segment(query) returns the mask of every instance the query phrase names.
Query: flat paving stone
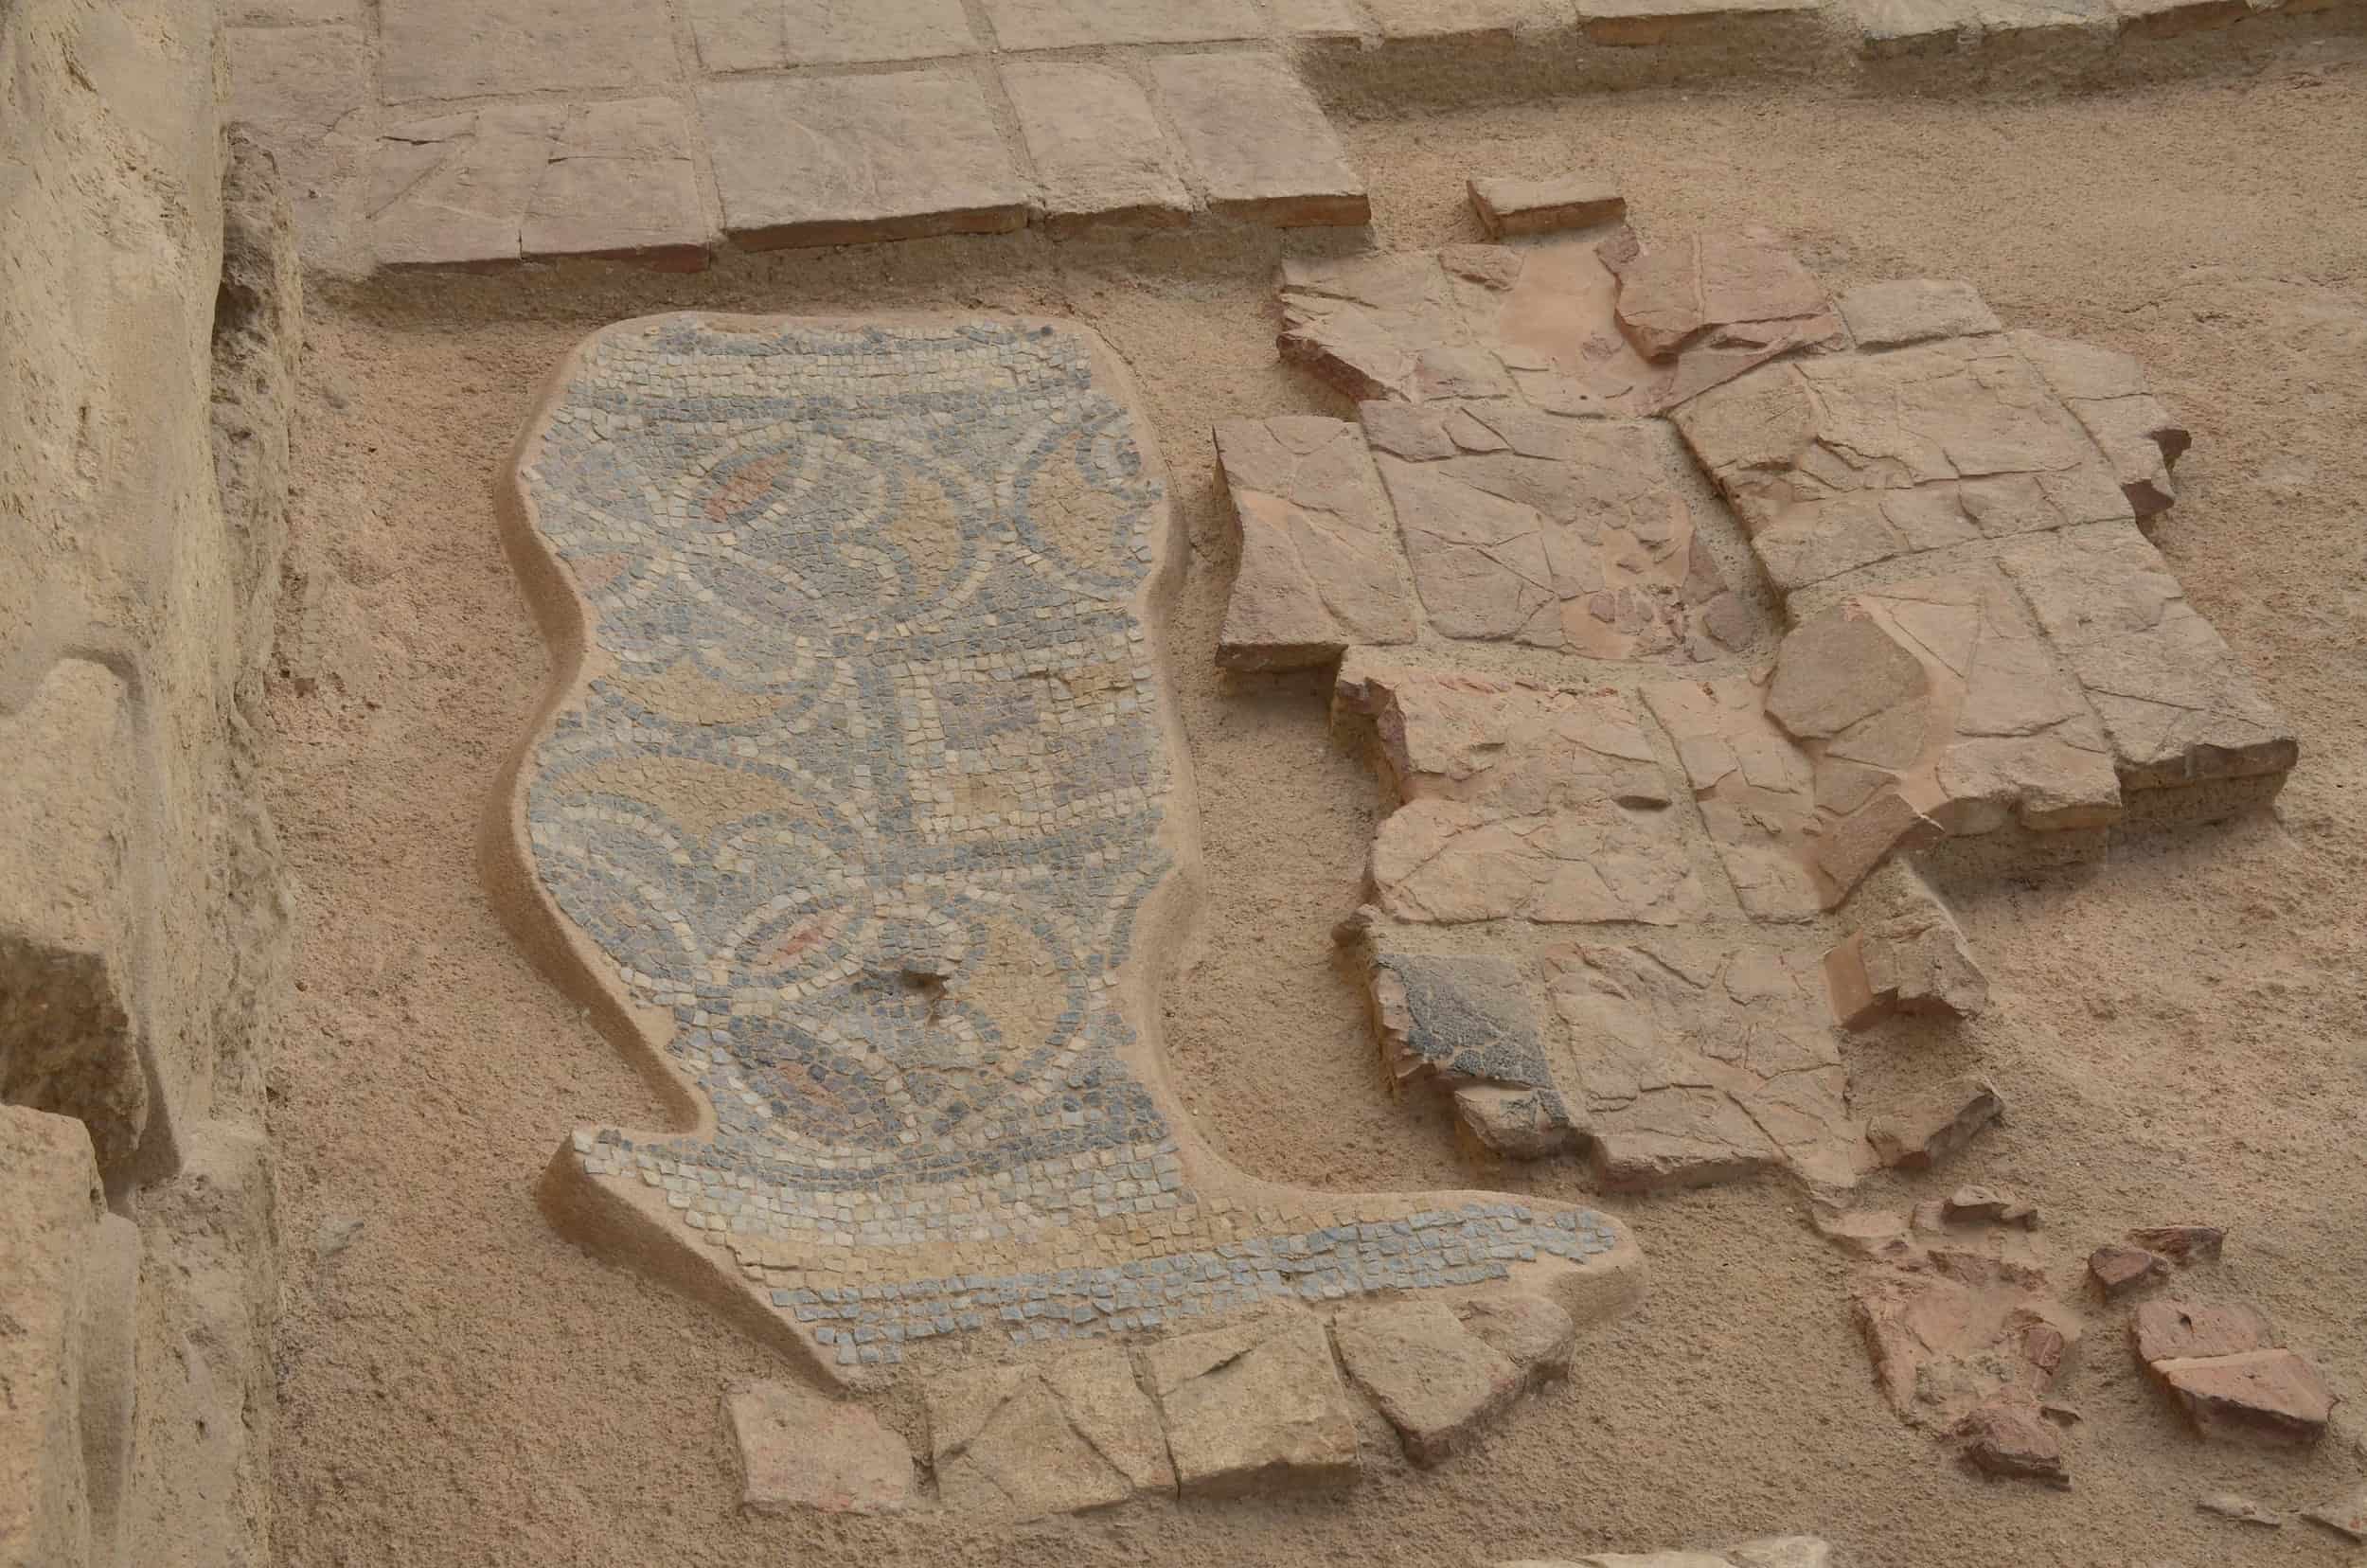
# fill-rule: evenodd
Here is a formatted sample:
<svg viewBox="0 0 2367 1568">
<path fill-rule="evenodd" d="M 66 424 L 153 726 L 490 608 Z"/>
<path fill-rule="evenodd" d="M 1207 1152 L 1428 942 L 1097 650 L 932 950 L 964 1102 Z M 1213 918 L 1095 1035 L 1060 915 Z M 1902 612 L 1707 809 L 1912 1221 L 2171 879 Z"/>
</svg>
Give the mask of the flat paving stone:
<svg viewBox="0 0 2367 1568">
<path fill-rule="evenodd" d="M 631 258 L 676 269 L 702 267 L 707 259 L 710 232 L 703 211 L 688 131 L 681 104 L 670 98 L 644 98 L 582 105 L 569 111 L 550 151 L 548 161 L 525 210 L 519 249 L 526 258 L 572 257 Z"/>
<path fill-rule="evenodd" d="M 1024 226 L 1028 200 L 977 82 L 964 72 L 922 71 L 843 78 L 721 80 L 703 84 L 697 95 L 723 206 L 725 229 L 735 243 L 748 249 L 829 245 L 954 234 L 1005 232 Z"/>
<path fill-rule="evenodd" d="M 959 0 L 865 0 L 858 6 L 839 0 L 685 0 L 701 66 L 711 73 L 786 67 L 916 61 L 974 53 L 980 48 Z"/>
<path fill-rule="evenodd" d="M 371 244 L 382 267 L 488 267 L 519 261 L 525 213 L 541 183 L 567 111 L 556 105 L 525 105 L 489 108 L 394 126 L 383 134 L 371 168 L 368 203 Z"/>
<path fill-rule="evenodd" d="M 663 11 L 627 4 L 580 5 L 565 0 L 384 0 L 381 9 L 380 87 L 384 102 L 398 104 L 485 95 L 557 90 L 627 89 L 665 83 L 679 76 L 670 29 Z"/>
<path fill-rule="evenodd" d="M 1273 669 L 1329 664 L 1353 646 L 1406 644 L 1417 633 L 1413 591 L 1395 542 L 1396 525 L 1361 435 L 1355 424 L 1308 416 L 1284 416 L 1268 420 L 1220 420 L 1214 432 L 1219 466 L 1240 531 L 1241 553 L 1219 637 L 1219 662 L 1235 668 Z"/>
<path fill-rule="evenodd" d="M 1568 0 L 1364 0 L 1385 39 L 1393 41 L 1461 39 L 1539 31 L 1570 25 L 1573 9 Z"/>
<path fill-rule="evenodd" d="M 1212 212 L 1274 226 L 1362 224 L 1371 215 L 1362 181 L 1311 93 L 1279 59 L 1260 52 L 1166 56 L 1150 64 L 1157 92 L 1179 135 Z"/>
<path fill-rule="evenodd" d="M 883 1426 L 864 1405 L 833 1399 L 800 1386 L 777 1382 L 758 1382 L 732 1391 L 724 1402 L 740 1461 L 743 1506 L 753 1512 L 774 1515 L 805 1510 L 831 1513 L 886 1514 L 902 1512 L 918 1502 L 913 1458 L 901 1436 Z"/>
<path fill-rule="evenodd" d="M 1724 40 L 1735 27 L 1790 23 L 1805 28 L 1815 26 L 1822 0 L 1576 0 L 1581 23 L 1589 42 L 1614 46 L 1645 46 Z"/>
<path fill-rule="evenodd" d="M 1056 233 L 1104 224 L 1139 227 L 1172 226 L 1189 222 L 1192 199 L 1178 171 L 1178 157 L 1162 132 L 1141 87 L 1121 71 L 1090 63 L 1010 62 L 1002 67 L 1003 79 L 1037 176 L 1044 224 Z"/>
<path fill-rule="evenodd" d="M 970 1519 L 1000 1516 L 1019 1522 L 1113 1506 L 1141 1495 L 1174 1495 L 1176 1481 L 1157 1411 L 1139 1386 L 1128 1355 L 1112 1347 L 1087 1347 L 1044 1363 L 987 1367 L 945 1374 L 925 1385 L 934 1469 L 941 1503 Z"/>
<path fill-rule="evenodd" d="M 2002 324 L 1967 281 L 1915 278 L 1883 280 L 1860 286 L 1841 297 L 1838 308 L 1856 346 L 1861 348 L 1895 347 L 1936 339 L 2002 331 Z"/>
<path fill-rule="evenodd" d="M 1121 45 L 1204 43 L 1260 37 L 1265 30 L 1261 17 L 1249 0 L 984 0 L 1000 46 L 1007 51 Z"/>
<path fill-rule="evenodd" d="M 1362 1468 L 1354 1417 L 1322 1323 L 1309 1316 L 1290 1312 L 1153 1345 L 1145 1358 L 1148 1383 L 1164 1417 L 1180 1488 L 1184 1497 L 1220 1497 L 1310 1489 L 1336 1489 L 1354 1484 Z"/>
</svg>

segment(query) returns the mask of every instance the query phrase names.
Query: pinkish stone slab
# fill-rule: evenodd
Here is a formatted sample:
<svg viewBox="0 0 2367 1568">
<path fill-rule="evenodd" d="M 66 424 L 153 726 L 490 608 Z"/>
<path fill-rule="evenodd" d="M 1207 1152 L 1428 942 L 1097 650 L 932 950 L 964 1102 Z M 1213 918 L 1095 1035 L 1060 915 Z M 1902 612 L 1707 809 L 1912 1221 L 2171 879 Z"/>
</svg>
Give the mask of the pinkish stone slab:
<svg viewBox="0 0 2367 1568">
<path fill-rule="evenodd" d="M 1351 645 L 1408 643 L 1416 634 L 1413 594 L 1396 547 L 1395 526 L 1360 431 L 1350 423 L 1311 417 L 1282 417 L 1267 420 L 1223 420 L 1215 430 L 1219 459 L 1240 527 L 1241 553 L 1219 641 L 1219 661 L 1230 668 L 1270 669 L 1330 663 Z"/>
<path fill-rule="evenodd" d="M 383 134 L 372 161 L 368 199 L 371 241 L 380 265 L 390 267 L 433 266 L 484 267 L 518 261 L 526 209 L 541 185 L 567 111 L 558 106 L 525 105 L 490 108 L 396 125 Z"/>
<path fill-rule="evenodd" d="M 1360 224 L 1370 220 L 1363 182 L 1311 94 L 1278 58 L 1260 52 L 1167 56 L 1157 60 L 1150 66 L 1154 85 L 1213 212 L 1273 226 Z"/>
<path fill-rule="evenodd" d="M 727 233 L 743 249 L 828 245 L 953 234 L 1002 232 L 1024 226 L 1027 199 L 975 80 L 956 71 L 919 71 L 851 77 L 720 80 L 700 87 L 697 99 L 711 148 Z"/>
<path fill-rule="evenodd" d="M 646 98 L 581 105 L 568 112 L 523 216 L 520 245 L 524 257 L 599 257 L 639 259 L 678 269 L 705 265 L 709 230 L 703 215 L 683 111 L 673 98 Z"/>
<path fill-rule="evenodd" d="M 1058 62 L 1012 62 L 1003 66 L 1003 80 L 1037 175 L 1044 223 L 1056 233 L 1095 225 L 1172 226 L 1189 221 L 1191 198 L 1178 171 L 1178 158 L 1157 123 L 1143 90 L 1124 72 L 1099 65 Z"/>
</svg>

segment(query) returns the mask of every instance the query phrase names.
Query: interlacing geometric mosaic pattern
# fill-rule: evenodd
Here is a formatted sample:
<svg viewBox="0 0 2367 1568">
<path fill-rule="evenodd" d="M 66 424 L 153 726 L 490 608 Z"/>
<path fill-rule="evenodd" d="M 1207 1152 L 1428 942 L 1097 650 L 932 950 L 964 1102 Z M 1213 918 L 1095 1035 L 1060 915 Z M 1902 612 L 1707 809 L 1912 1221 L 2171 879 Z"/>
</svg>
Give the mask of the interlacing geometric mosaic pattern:
<svg viewBox="0 0 2367 1568">
<path fill-rule="evenodd" d="M 578 1134 L 586 1174 L 662 1188 L 679 1223 L 730 1247 L 743 1274 L 845 1364 L 895 1362 L 910 1339 L 992 1325 L 1023 1339 L 1149 1327 L 1274 1294 L 1320 1299 L 1367 1288 L 1477 1283 L 1539 1253 L 1580 1260 L 1614 1246 L 1608 1221 L 1494 1203 L 1417 1212 L 1284 1212 L 1196 1194 L 1166 1122 L 1122 1056 L 1134 1041 L 1116 989 L 1145 898 L 1171 868 L 1159 831 L 1171 785 L 1138 597 L 1166 505 L 1121 403 L 1095 387 L 1090 340 L 1077 332 L 1000 323 L 870 329 L 675 316 L 609 330 L 583 353 L 521 476 L 534 524 L 592 609 L 591 683 L 528 761 L 527 820 L 536 874 L 562 913 L 607 956 L 631 1001 L 672 1015 L 671 1059 L 716 1113 L 714 1139 Z"/>
</svg>

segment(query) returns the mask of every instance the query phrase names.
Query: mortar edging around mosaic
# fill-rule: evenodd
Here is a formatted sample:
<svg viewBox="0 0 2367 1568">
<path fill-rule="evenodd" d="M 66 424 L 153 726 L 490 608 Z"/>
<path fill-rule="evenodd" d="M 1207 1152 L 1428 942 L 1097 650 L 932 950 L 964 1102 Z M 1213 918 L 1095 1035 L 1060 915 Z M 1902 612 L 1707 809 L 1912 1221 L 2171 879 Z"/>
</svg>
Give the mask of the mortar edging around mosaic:
<svg viewBox="0 0 2367 1568">
<path fill-rule="evenodd" d="M 973 317 L 790 318 L 676 313 L 618 323 L 590 335 L 563 359 L 516 447 L 498 496 L 505 544 L 554 660 L 531 730 L 503 771 L 479 846 L 489 891 L 516 938 L 657 1086 L 680 1131 L 651 1135 L 582 1128 L 557 1150 L 541 1190 L 546 1210 L 567 1231 L 713 1301 L 840 1377 L 900 1358 L 899 1345 L 993 1323 L 1023 1342 L 1062 1334 L 1145 1328 L 1278 1296 L 1315 1302 L 1358 1291 L 1476 1284 L 1515 1274 L 1547 1286 L 1580 1318 L 1606 1316 L 1634 1294 L 1641 1256 L 1615 1221 L 1564 1204 L 1510 1204 L 1499 1194 L 1326 1194 L 1282 1188 L 1232 1170 L 1197 1133 L 1168 1082 L 1157 1035 L 1164 964 L 1123 953 L 1101 989 L 1105 1009 L 1077 1032 L 1107 1035 L 1108 1064 L 1130 1083 L 1150 1121 L 1153 1162 L 1160 1191 L 1192 1201 L 1212 1244 L 1159 1246 L 1148 1225 L 1116 1241 L 1095 1221 L 1035 1226 L 1044 1265 L 990 1275 L 973 1268 L 926 1268 L 950 1243 L 832 1244 L 832 1254 L 880 1260 L 870 1271 L 763 1265 L 763 1243 L 719 1246 L 717 1231 L 686 1227 L 658 1183 L 681 1175 L 675 1154 L 735 1134 L 681 1060 L 683 1018 L 636 999 L 607 952 L 565 912 L 538 863 L 531 801 L 538 781 L 565 770 L 533 765 L 547 751 L 585 738 L 602 705 L 655 731 L 668 721 L 612 696 L 624 661 L 597 641 L 601 614 L 547 526 L 538 475 L 603 349 L 669 333 L 754 358 L 754 341 L 818 347 L 913 344 L 974 353 L 1042 345 L 1036 367 L 1065 353 L 1078 409 L 1092 406 L 1140 498 L 1128 538 L 1140 551 L 1095 602 L 1127 631 L 1137 661 L 1131 692 L 1165 787 L 1145 796 L 1160 867 L 1133 896 L 1134 940 L 1170 952 L 1193 917 L 1198 883 L 1188 759 L 1164 666 L 1164 610 L 1180 579 L 1186 549 L 1150 431 L 1122 363 L 1095 334 L 1074 324 Z M 961 533 L 972 590 L 1006 563 L 986 561 L 996 543 L 1045 543 L 1017 504 L 985 534 Z M 765 421 L 784 448 L 854 444 L 813 421 L 826 405 L 860 405 L 822 392 L 805 422 Z M 780 719 L 799 686 L 794 670 L 757 684 L 782 688 L 764 717 Z M 990 416 L 949 421 L 939 408 L 932 431 L 969 430 Z M 830 491 L 816 549 L 825 559 L 843 542 L 827 531 Z M 1048 552 L 1037 563 L 1065 582 L 1077 572 Z M 824 1322 L 842 1309 L 863 1319 L 852 1332 Z M 832 1276 L 863 1289 L 836 1303 Z M 899 637 L 917 637 L 918 614 L 899 623 Z M 821 560 L 798 557 L 796 571 L 821 574 Z M 712 458 L 715 437 L 697 437 L 699 455 Z M 1434 1266 L 1413 1269 L 1408 1246 Z M 1036 425 L 1054 432 L 1067 409 Z"/>
</svg>

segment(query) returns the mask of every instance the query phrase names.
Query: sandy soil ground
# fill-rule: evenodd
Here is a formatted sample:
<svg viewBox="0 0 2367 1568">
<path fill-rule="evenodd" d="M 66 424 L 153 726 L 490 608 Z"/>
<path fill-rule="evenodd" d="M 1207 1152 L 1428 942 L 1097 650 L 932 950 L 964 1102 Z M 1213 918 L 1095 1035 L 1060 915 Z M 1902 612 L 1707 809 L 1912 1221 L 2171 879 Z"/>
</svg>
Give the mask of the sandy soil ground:
<svg viewBox="0 0 2367 1568">
<path fill-rule="evenodd" d="M 732 1380 L 774 1373 L 766 1353 L 691 1303 L 570 1248 L 534 1209 L 529 1186 L 565 1131 L 581 1122 L 652 1124 L 647 1086 L 512 951 L 475 880 L 471 839 L 500 760 L 526 721 L 545 663 L 495 543 L 489 487 L 545 374 L 575 337 L 608 319 L 671 307 L 843 312 L 875 307 L 1069 312 L 1100 328 L 1135 368 L 1195 541 L 1175 671 L 1201 793 L 1210 918 L 1166 989 L 1166 1034 L 1189 1104 L 1220 1149 L 1262 1176 L 1348 1188 L 1468 1184 L 1440 1117 L 1384 1096 L 1355 993 L 1333 966 L 1328 928 L 1353 902 L 1376 803 L 1370 777 L 1327 734 L 1316 681 L 1219 679 L 1209 660 L 1233 550 L 1205 432 L 1216 417 L 1340 406 L 1273 357 L 1273 260 L 1329 236 L 1052 246 L 1034 235 L 731 264 L 689 279 L 608 271 L 422 282 L 315 305 L 300 457 L 299 579 L 276 713 L 273 802 L 303 883 L 298 1006 L 272 1089 L 290 1257 L 277 1466 L 279 1560 L 290 1565 L 1154 1562 L 1457 1564 L 1815 1530 L 1865 1564 L 2173 1564 L 2346 1561 L 2332 1537 L 2299 1523 L 2271 1535 L 2198 1513 L 2198 1494 L 2232 1488 L 2281 1507 L 2323 1500 L 2367 1467 L 2367 927 L 2358 901 L 2367 828 L 2367 68 L 2333 54 L 2245 81 L 2017 107 L 1650 95 L 1397 122 L 1353 131 L 1384 243 L 1405 248 L 1472 237 L 1464 175 L 1589 164 L 1617 172 L 1647 239 L 1740 220 L 1773 224 L 1835 287 L 1892 276 L 1967 276 L 2004 318 L 2137 353 L 2196 433 L 2160 542 L 2191 592 L 2300 728 L 2304 761 L 2272 814 L 2117 847 L 2109 864 L 1994 886 L 1965 908 L 1999 1005 L 1942 1062 L 1862 1063 L 1861 1088 L 1976 1059 L 2009 1096 L 2011 1122 L 1900 1201 L 1980 1179 L 2035 1197 L 2065 1266 L 2129 1225 L 2198 1217 L 2231 1229 L 2209 1291 L 2261 1303 L 2352 1397 L 2337 1437 L 2308 1458 L 2203 1447 L 2181 1431 L 2102 1317 L 2066 1394 L 2081 1410 L 2068 1493 L 1973 1478 L 1883 1406 L 1843 1306 L 1848 1263 L 1809 1231 L 1801 1199 L 1781 1183 L 1609 1204 L 1632 1221 L 1654 1270 L 1647 1304 L 1587 1342 L 1575 1381 L 1509 1422 L 1480 1453 L 1422 1475 L 1385 1466 L 1349 1503 L 1161 1507 L 1000 1533 L 959 1521 L 742 1520 L 718 1397 Z M 1579 1192 L 1566 1165 L 1537 1175 L 1534 1191 Z M 354 1218 L 359 1234 L 323 1257 L 313 1238 Z"/>
</svg>

